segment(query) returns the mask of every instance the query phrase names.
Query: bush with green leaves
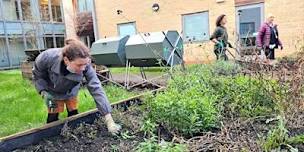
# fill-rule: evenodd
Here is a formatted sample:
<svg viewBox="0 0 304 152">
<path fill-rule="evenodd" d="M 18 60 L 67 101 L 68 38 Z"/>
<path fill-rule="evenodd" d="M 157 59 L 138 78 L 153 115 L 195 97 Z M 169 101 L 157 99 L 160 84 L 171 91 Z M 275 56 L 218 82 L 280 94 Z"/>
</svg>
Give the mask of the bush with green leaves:
<svg viewBox="0 0 304 152">
<path fill-rule="evenodd" d="M 218 113 L 217 109 L 215 105 L 215 101 L 216 97 L 212 96 L 207 96 L 202 93 L 194 88 L 190 88 L 181 93 L 174 90 L 167 91 L 158 95 L 154 101 L 150 102 L 149 106 L 150 106 L 151 110 L 149 113 L 151 119 L 167 127 L 171 130 L 177 131 L 179 133 L 186 135 L 192 135 L 193 133 L 197 133 L 201 131 L 210 129 L 216 126 L 218 121 Z"/>
<path fill-rule="evenodd" d="M 275 113 L 279 111 L 279 102 L 283 101 L 286 96 L 287 90 L 287 85 L 279 84 L 277 81 L 264 78 L 251 77 L 240 74 L 234 73 L 241 71 L 241 67 L 231 62 L 226 62 L 222 61 L 210 65 L 196 66 L 191 67 L 181 78 L 173 78 L 176 80 L 169 84 L 169 88 L 179 88 L 179 92 L 195 85 L 197 87 L 206 95 L 216 96 L 217 98 L 216 104 L 219 110 L 220 109 L 222 114 L 233 114 L 233 116 L 250 117 L 268 115 Z M 221 71 L 223 72 L 216 72 Z"/>
<path fill-rule="evenodd" d="M 204 84 L 200 78 L 201 72 L 199 71 L 194 71 L 191 73 L 182 73 L 175 76 L 170 82 L 165 92 L 159 93 L 156 97 L 152 99 L 147 101 L 148 109 L 150 109 L 148 116 L 150 120 L 161 124 L 171 130 L 186 136 L 195 134 L 205 130 L 209 130 L 214 127 L 217 126 L 219 113 L 215 104 L 216 102 L 217 96 L 209 93 L 207 86 L 204 87 L 202 84 Z M 195 67 L 194 70 L 198 70 Z"/>
<path fill-rule="evenodd" d="M 212 72 L 218 75 L 220 75 L 227 76 L 236 75 L 241 72 L 241 66 L 239 64 L 235 63 L 232 61 L 225 61 L 222 60 L 218 61 L 210 65 L 210 67 L 212 70 Z"/>
<path fill-rule="evenodd" d="M 268 80 L 261 80 L 240 75 L 229 78 L 223 77 L 215 80 L 210 83 L 216 83 L 212 86 L 218 86 L 214 87 L 215 93 L 219 96 L 218 103 L 223 105 L 223 113 L 228 114 L 232 114 L 233 116 L 250 117 L 263 116 L 272 114 L 278 111 L 278 99 L 283 96 L 278 97 L 281 88 L 276 81 Z"/>
<path fill-rule="evenodd" d="M 217 127 L 222 116 L 243 117 L 249 117 L 269 115 L 276 113 L 278 110 L 277 101 L 284 96 L 284 92 L 278 82 L 273 80 L 260 79 L 249 77 L 235 73 L 235 71 L 240 71 L 239 67 L 230 62 L 225 63 L 219 63 L 208 65 L 200 65 L 192 66 L 184 72 L 176 72 L 174 76 L 169 82 L 167 88 L 164 92 L 157 94 L 155 98 L 151 98 L 147 102 L 147 106 L 150 111 L 147 113 L 150 120 L 159 124 L 163 125 L 172 131 L 188 136 Z M 215 71 L 224 71 L 224 73 Z"/>
</svg>

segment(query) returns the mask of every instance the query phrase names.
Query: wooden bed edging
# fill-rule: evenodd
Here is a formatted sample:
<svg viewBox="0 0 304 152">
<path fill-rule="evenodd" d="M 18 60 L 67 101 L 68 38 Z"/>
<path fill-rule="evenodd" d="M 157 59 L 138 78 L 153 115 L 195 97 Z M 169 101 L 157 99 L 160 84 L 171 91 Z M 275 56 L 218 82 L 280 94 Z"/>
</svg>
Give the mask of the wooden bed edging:
<svg viewBox="0 0 304 152">
<path fill-rule="evenodd" d="M 27 146 L 33 144 L 40 142 L 43 139 L 58 135 L 61 133 L 61 130 L 64 126 L 66 124 L 71 127 L 74 127 L 81 123 L 85 123 L 92 124 L 97 118 L 101 117 L 101 115 L 97 109 L 93 109 L 93 110 L 88 111 L 65 119 L 50 123 L 43 126 L 31 129 L 24 131 L 11 135 L 1 138 L 0 139 L 0 152 L 5 152 L 10 151 Z M 145 93 L 140 95 L 139 95 L 128 98 L 112 104 L 111 105 L 113 109 L 123 110 L 127 110 L 129 106 L 141 104 L 140 103 L 142 102 L 142 97 L 147 94 Z M 162 91 L 166 88 L 161 88 L 154 90 L 150 91 L 150 93 L 155 93 L 159 91 Z"/>
</svg>

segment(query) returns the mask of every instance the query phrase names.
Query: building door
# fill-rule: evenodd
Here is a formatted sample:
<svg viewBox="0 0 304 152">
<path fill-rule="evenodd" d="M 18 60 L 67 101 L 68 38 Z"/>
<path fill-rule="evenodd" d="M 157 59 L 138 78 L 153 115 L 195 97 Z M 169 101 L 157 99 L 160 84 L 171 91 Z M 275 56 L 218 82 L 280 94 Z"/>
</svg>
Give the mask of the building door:
<svg viewBox="0 0 304 152">
<path fill-rule="evenodd" d="M 237 7 L 236 10 L 237 36 L 239 43 L 243 48 L 250 47 L 254 47 L 256 44 L 256 37 L 259 29 L 264 20 L 264 5 L 265 4 L 261 3 L 260 4 L 248 5 Z"/>
</svg>

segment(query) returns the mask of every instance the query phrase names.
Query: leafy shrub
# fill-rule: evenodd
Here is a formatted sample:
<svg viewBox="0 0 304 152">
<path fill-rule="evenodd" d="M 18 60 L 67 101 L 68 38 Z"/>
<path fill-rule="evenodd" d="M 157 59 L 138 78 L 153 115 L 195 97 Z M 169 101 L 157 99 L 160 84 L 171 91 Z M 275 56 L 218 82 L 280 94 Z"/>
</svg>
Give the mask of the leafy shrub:
<svg viewBox="0 0 304 152">
<path fill-rule="evenodd" d="M 165 92 L 157 94 L 155 98 L 150 98 L 147 102 L 147 106 L 149 110 L 147 119 L 148 118 L 153 122 L 162 124 L 172 130 L 182 134 L 191 136 L 202 131 L 207 131 L 218 126 L 221 116 L 227 116 L 228 114 L 234 116 L 248 117 L 268 115 L 275 113 L 278 109 L 277 104 L 278 100 L 284 96 L 284 92 L 277 82 L 273 80 L 259 79 L 233 73 L 240 70 L 240 66 L 236 66 L 232 63 L 229 62 L 225 63 L 218 63 L 210 65 L 201 65 L 191 66 L 186 72 L 176 72 L 173 78 L 169 83 Z M 216 71 L 224 71 L 224 74 Z"/>
<path fill-rule="evenodd" d="M 238 64 L 234 63 L 231 61 L 225 61 L 221 60 L 219 61 L 218 61 L 210 65 L 211 68 L 213 73 L 217 74 L 218 75 L 231 76 L 236 75 L 241 72 L 241 66 Z"/>
<path fill-rule="evenodd" d="M 252 117 L 264 115 L 268 115 L 278 110 L 277 105 L 277 97 L 273 94 L 277 94 L 279 89 L 277 81 L 268 81 L 260 80 L 239 75 L 235 77 L 229 78 L 222 78 L 212 81 L 217 83 L 216 87 L 214 87 L 215 93 L 219 95 L 218 99 L 219 104 L 223 104 L 224 110 L 223 112 L 232 114 L 235 116 L 248 117 Z"/>
</svg>

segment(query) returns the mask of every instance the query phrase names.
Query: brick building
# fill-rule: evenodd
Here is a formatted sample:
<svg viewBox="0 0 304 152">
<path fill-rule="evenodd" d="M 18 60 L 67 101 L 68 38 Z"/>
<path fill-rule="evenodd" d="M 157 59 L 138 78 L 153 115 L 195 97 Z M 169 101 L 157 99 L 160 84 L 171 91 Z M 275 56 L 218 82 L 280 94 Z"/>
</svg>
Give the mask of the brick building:
<svg viewBox="0 0 304 152">
<path fill-rule="evenodd" d="M 185 59 L 186 63 L 199 63 L 208 61 L 214 59 L 212 48 L 213 46 L 209 39 L 215 27 L 215 19 L 221 14 L 226 14 L 228 18 L 228 23 L 227 27 L 230 41 L 235 44 L 241 45 L 244 47 L 254 45 L 255 41 L 255 37 L 260 26 L 265 20 L 267 14 L 273 14 L 275 17 L 275 22 L 279 27 L 280 37 L 284 44 L 284 51 L 277 51 L 278 56 L 283 56 L 294 52 L 296 41 L 303 37 L 304 33 L 304 0 L 295 0 L 291 1 L 287 0 L 186 0 L 111 0 L 79 0 L 63 1 L 64 11 L 70 11 L 69 14 L 71 14 L 71 5 L 74 9 L 85 8 L 89 8 L 84 10 L 92 12 L 93 23 L 94 27 L 93 33 L 95 39 L 120 35 L 133 34 L 140 32 L 149 32 L 165 30 L 178 30 L 183 35 L 185 50 Z M 77 37 L 73 28 L 67 28 L 74 26 L 67 21 L 69 17 L 65 15 L 67 33 L 67 37 Z M 122 10 L 118 15 L 117 10 Z M 86 39 L 89 43 L 91 40 Z"/>
</svg>

